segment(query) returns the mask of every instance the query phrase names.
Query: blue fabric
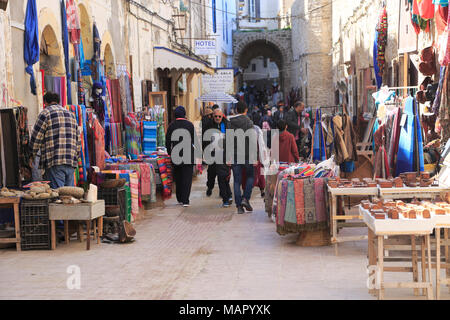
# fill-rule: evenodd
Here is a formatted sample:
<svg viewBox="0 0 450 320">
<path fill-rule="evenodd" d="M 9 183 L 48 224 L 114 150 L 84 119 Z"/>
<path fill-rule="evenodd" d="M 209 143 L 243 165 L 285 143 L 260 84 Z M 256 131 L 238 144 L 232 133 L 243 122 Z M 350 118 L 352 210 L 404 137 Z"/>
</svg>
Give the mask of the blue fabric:
<svg viewBox="0 0 450 320">
<path fill-rule="evenodd" d="M 414 144 L 415 135 L 414 124 L 415 118 L 414 111 L 414 100 L 411 96 L 406 99 L 403 115 L 407 117 L 405 124 L 400 130 L 399 148 L 398 150 L 397 157 L 396 176 L 398 176 L 402 173 L 407 172 L 413 172 L 414 170 L 413 166 L 414 162 Z"/>
<path fill-rule="evenodd" d="M 61 18 L 62 22 L 63 40 L 63 44 L 65 59 L 66 74 L 67 88 L 66 92 L 67 94 L 67 104 L 72 106 L 71 84 L 70 62 L 69 57 L 69 38 L 67 24 L 67 16 L 66 9 L 65 0 L 61 0 L 60 4 L 61 6 Z"/>
<path fill-rule="evenodd" d="M 380 71 L 378 64 L 377 58 L 378 54 L 378 31 L 375 31 L 375 37 L 373 53 L 374 67 L 375 75 L 377 84 L 377 88 L 380 89 L 382 84 L 382 77 L 379 75 Z"/>
<path fill-rule="evenodd" d="M 422 130 L 418 109 L 418 104 L 416 100 L 414 100 L 415 110 L 415 120 L 417 124 L 417 128 L 416 132 L 418 143 L 418 150 L 414 151 L 419 154 L 419 161 L 420 163 L 418 165 L 421 173 L 422 172 L 424 171 L 424 165 L 423 144 Z"/>
<path fill-rule="evenodd" d="M 68 186 L 74 186 L 74 173 L 75 169 L 73 167 L 65 165 L 57 165 L 59 166 L 54 166 L 50 168 L 45 170 L 44 178 L 46 181 L 50 181 L 50 187 L 53 189 L 57 189 L 61 187 Z"/>
<path fill-rule="evenodd" d="M 433 4 L 437 5 L 441 5 L 443 7 L 447 7 L 449 5 L 449 1 L 447 0 L 433 0 Z"/>
<path fill-rule="evenodd" d="M 226 127 L 224 122 L 222 122 L 220 126 L 220 129 L 222 133 L 226 133 Z"/>
<path fill-rule="evenodd" d="M 241 165 L 243 164 L 238 165 L 234 164 L 236 165 L 232 165 L 232 168 L 234 180 L 234 188 L 235 202 L 237 207 L 241 207 L 243 198 L 249 200 L 250 200 L 252 192 L 254 181 L 254 170 L 253 165 Z M 246 172 L 246 183 L 244 193 L 242 198 L 241 184 L 242 182 L 242 174 L 244 169 Z"/>
<path fill-rule="evenodd" d="M 36 0 L 28 0 L 25 19 L 24 47 L 24 59 L 27 65 L 26 72 L 31 75 L 30 81 L 30 85 L 32 94 L 36 95 L 36 83 L 33 69 L 33 65 L 39 61 L 39 43 L 38 20 L 36 4 Z"/>
<path fill-rule="evenodd" d="M 340 166 L 341 171 L 346 173 L 350 173 L 354 172 L 355 168 L 355 164 L 354 161 L 347 161 L 343 163 Z"/>
</svg>

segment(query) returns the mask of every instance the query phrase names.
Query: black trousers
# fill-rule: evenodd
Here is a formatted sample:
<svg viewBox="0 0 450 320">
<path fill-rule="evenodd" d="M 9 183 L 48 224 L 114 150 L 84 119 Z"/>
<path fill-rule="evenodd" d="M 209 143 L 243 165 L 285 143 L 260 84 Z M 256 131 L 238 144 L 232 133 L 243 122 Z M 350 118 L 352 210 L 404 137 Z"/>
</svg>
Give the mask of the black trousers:
<svg viewBox="0 0 450 320">
<path fill-rule="evenodd" d="M 189 200 L 191 191 L 193 174 L 193 164 L 188 164 L 186 165 L 173 165 L 174 173 L 174 179 L 176 186 L 176 197 L 178 202 L 184 204 L 190 204 Z"/>
<path fill-rule="evenodd" d="M 231 170 L 230 167 L 224 164 L 221 164 L 217 165 L 213 165 L 217 174 L 219 187 L 220 197 L 222 198 L 223 202 L 228 202 L 229 199 L 232 198 L 232 194 L 229 181 L 230 175 Z"/>
<path fill-rule="evenodd" d="M 217 174 L 216 169 L 216 165 L 214 164 L 210 165 L 208 165 L 207 174 L 207 188 L 213 190 L 215 185 L 215 182 Z"/>
</svg>

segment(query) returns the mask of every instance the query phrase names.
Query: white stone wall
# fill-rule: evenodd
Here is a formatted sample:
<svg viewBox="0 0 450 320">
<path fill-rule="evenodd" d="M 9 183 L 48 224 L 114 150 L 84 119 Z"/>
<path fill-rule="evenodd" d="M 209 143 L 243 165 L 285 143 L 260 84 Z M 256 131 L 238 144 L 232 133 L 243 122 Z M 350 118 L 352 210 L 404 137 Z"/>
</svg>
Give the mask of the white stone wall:
<svg viewBox="0 0 450 320">
<path fill-rule="evenodd" d="M 261 29 L 274 30 L 279 28 L 278 21 L 277 19 L 266 19 L 277 17 L 280 11 L 281 1 L 283 0 L 260 0 L 260 17 L 263 19 L 258 22 L 253 21 L 249 21 L 249 15 L 248 17 L 249 9 L 249 1 L 251 0 L 246 0 L 243 14 L 239 18 L 239 29 Z"/>
</svg>

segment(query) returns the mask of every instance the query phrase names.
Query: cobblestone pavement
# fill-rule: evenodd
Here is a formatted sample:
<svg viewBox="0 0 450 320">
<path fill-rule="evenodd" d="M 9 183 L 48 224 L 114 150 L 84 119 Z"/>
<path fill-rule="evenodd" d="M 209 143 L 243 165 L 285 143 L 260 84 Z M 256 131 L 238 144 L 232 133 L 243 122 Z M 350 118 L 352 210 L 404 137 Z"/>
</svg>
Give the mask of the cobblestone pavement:
<svg viewBox="0 0 450 320">
<path fill-rule="evenodd" d="M 114 244 L 93 244 L 90 251 L 85 251 L 85 244 L 74 241 L 67 245 L 60 243 L 55 251 L 31 251 L 18 253 L 13 250 L 0 250 L 0 299 L 375 299 L 368 292 L 366 285 L 367 245 L 365 241 L 351 242 L 340 245 L 339 256 L 335 256 L 333 247 L 308 248 L 295 246 L 296 235 L 280 236 L 275 232 L 275 225 L 267 217 L 259 192 L 255 189 L 252 202 L 256 212 L 243 215 L 235 215 L 235 208 L 223 209 L 216 189 L 211 198 L 205 198 L 205 175 L 194 180 L 191 207 L 185 209 L 177 206 L 175 200 L 167 201 L 165 207 L 145 212 L 145 218 L 136 223 L 137 235 L 135 243 L 122 245 Z M 66 283 L 68 277 L 67 266 L 78 265 L 81 271 L 81 290 L 68 290 Z M 414 299 L 411 289 L 391 289 L 386 291 L 386 298 Z M 443 298 L 449 299 L 448 289 L 442 287 Z M 397 278 L 409 280 L 413 276 L 396 274 Z M 363 229 L 353 229 L 352 234 L 367 232 Z M 392 275 L 386 279 L 394 279 Z"/>
</svg>

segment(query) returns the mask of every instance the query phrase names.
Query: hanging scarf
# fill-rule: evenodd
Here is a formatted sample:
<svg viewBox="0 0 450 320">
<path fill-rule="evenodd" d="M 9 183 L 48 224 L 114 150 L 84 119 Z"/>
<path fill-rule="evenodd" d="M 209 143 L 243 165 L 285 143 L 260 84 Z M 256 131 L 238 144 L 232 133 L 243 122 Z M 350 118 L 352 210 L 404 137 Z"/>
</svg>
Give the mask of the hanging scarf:
<svg viewBox="0 0 450 320">
<path fill-rule="evenodd" d="M 70 35 L 70 39 L 71 43 L 76 44 L 80 42 L 81 35 L 81 31 L 80 22 L 78 14 L 76 5 L 73 0 L 67 0 L 67 4 L 66 8 L 67 14 L 67 23 L 68 31 Z"/>
<path fill-rule="evenodd" d="M 380 77 L 382 77 L 385 68 L 386 60 L 385 56 L 387 43 L 388 29 L 387 14 L 386 7 L 384 7 L 379 20 L 377 27 L 377 38 L 378 36 L 377 44 L 378 48 L 377 49 L 377 54 L 376 59 L 379 70 L 378 72 Z"/>
<path fill-rule="evenodd" d="M 36 83 L 33 69 L 33 65 L 39 61 L 39 40 L 38 21 L 36 4 L 36 0 L 28 0 L 25 19 L 24 58 L 27 65 L 26 72 L 31 76 L 30 81 L 31 91 L 33 95 L 36 95 Z"/>
</svg>

